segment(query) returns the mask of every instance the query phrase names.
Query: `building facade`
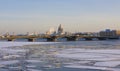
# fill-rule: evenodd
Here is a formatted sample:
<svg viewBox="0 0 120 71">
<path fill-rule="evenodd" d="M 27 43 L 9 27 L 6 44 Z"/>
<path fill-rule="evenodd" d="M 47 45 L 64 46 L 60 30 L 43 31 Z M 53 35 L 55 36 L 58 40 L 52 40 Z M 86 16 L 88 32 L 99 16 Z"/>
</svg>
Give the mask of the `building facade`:
<svg viewBox="0 0 120 71">
<path fill-rule="evenodd" d="M 120 36 L 120 30 L 117 30 L 117 35 Z"/>
<path fill-rule="evenodd" d="M 105 31 L 100 31 L 99 33 L 100 37 L 114 37 L 118 36 L 117 33 L 117 31 L 115 30 L 106 29 Z"/>
<path fill-rule="evenodd" d="M 56 32 L 54 28 L 50 28 L 46 33 L 48 35 L 52 35 L 56 34 Z"/>
</svg>

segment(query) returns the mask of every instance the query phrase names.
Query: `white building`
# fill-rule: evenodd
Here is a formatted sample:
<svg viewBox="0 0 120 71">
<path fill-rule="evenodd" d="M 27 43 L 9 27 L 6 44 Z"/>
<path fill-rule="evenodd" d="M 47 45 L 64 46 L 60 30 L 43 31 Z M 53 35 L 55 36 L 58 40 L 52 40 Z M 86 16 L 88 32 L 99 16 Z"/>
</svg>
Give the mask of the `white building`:
<svg viewBox="0 0 120 71">
<path fill-rule="evenodd" d="M 48 35 L 63 35 L 64 34 L 62 25 L 60 24 L 58 28 L 57 33 L 54 28 L 50 28 L 46 33 Z"/>
<path fill-rule="evenodd" d="M 54 28 L 50 28 L 46 33 L 47 35 L 51 35 L 56 34 L 56 32 Z"/>
</svg>

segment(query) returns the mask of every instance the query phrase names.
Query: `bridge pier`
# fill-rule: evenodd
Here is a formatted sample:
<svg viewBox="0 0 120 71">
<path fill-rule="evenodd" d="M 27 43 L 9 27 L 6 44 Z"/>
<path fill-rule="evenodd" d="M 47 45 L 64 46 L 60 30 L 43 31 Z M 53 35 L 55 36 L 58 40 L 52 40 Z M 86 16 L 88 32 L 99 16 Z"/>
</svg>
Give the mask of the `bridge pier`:
<svg viewBox="0 0 120 71">
<path fill-rule="evenodd" d="M 77 39 L 75 38 L 67 38 L 67 41 L 77 41 Z"/>
<path fill-rule="evenodd" d="M 72 36 L 68 37 L 64 37 L 67 38 L 67 41 L 77 41 L 78 39 L 78 37 L 76 36 Z"/>
<path fill-rule="evenodd" d="M 58 37 L 56 36 L 53 36 L 46 38 L 48 42 L 56 42 Z"/>
<path fill-rule="evenodd" d="M 50 42 L 56 42 L 57 40 L 57 38 L 47 38 L 47 41 Z"/>
<path fill-rule="evenodd" d="M 119 37 L 108 37 L 108 39 L 113 39 L 114 40 L 115 39 L 119 39 Z"/>
<path fill-rule="evenodd" d="M 37 39 L 33 38 L 29 38 L 28 40 L 29 42 L 33 42 Z"/>
<path fill-rule="evenodd" d="M 6 39 L 9 41 L 14 41 L 16 39 Z"/>
<path fill-rule="evenodd" d="M 107 38 L 103 37 L 98 37 L 98 40 L 107 40 Z"/>
<path fill-rule="evenodd" d="M 90 37 L 84 39 L 87 41 L 91 41 L 92 39 L 93 38 L 88 38 Z"/>
</svg>

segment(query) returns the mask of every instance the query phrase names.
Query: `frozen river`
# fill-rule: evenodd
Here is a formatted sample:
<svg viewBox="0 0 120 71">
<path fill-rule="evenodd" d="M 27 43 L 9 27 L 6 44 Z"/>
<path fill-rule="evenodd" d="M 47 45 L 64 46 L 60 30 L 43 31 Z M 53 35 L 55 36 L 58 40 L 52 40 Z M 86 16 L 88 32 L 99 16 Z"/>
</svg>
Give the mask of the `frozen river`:
<svg viewBox="0 0 120 71">
<path fill-rule="evenodd" d="M 120 40 L 107 40 L 105 41 L 85 41 L 67 42 L 0 42 L 0 71 L 120 71 Z"/>
</svg>

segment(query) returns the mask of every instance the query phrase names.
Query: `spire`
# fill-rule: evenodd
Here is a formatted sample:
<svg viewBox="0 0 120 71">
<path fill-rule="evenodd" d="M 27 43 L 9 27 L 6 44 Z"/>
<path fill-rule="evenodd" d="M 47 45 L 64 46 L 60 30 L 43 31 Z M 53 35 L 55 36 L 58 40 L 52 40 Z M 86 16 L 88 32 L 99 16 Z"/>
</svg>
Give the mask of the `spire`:
<svg viewBox="0 0 120 71">
<path fill-rule="evenodd" d="M 63 34 L 63 28 L 61 24 L 60 24 L 58 28 L 58 34 Z"/>
</svg>

